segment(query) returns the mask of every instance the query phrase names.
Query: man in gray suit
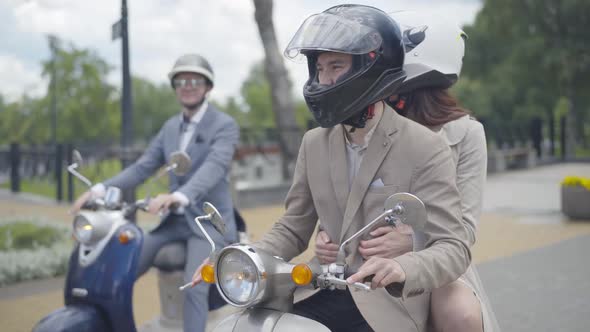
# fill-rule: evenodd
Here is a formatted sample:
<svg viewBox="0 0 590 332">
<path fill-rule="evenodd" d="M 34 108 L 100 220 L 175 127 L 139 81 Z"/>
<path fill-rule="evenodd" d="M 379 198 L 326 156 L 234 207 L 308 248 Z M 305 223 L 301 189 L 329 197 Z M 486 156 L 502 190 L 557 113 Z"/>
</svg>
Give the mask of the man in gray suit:
<svg viewBox="0 0 590 332">
<path fill-rule="evenodd" d="M 224 236 L 215 231 L 210 223 L 204 224 L 218 247 L 222 247 L 237 240 L 236 228 L 228 178 L 230 166 L 239 137 L 239 128 L 233 119 L 207 102 L 207 96 L 214 84 L 214 77 L 211 65 L 202 57 L 195 54 L 182 55 L 177 61 L 168 75 L 182 109 L 182 112 L 170 118 L 163 126 L 142 156 L 133 164 L 114 177 L 94 186 L 89 192 L 83 194 L 74 204 L 73 210 L 77 210 L 91 197 L 104 195 L 106 186 L 114 186 L 124 189 L 138 186 L 169 161 L 170 155 L 177 150 L 185 151 L 191 158 L 191 169 L 185 176 L 169 175 L 169 193 L 161 193 L 149 201 L 149 212 L 153 213 L 170 212 L 155 230 L 145 235 L 137 276 L 141 275 L 149 269 L 159 249 L 167 243 L 178 241 L 187 241 L 187 257 L 184 280 L 188 282 L 199 263 L 209 255 L 210 245 L 193 220 L 196 216 L 203 215 L 202 206 L 205 201 L 211 202 L 219 210 L 225 222 L 226 232 Z M 208 284 L 190 289 L 186 292 L 184 306 L 184 331 L 204 331 L 208 309 Z"/>
</svg>

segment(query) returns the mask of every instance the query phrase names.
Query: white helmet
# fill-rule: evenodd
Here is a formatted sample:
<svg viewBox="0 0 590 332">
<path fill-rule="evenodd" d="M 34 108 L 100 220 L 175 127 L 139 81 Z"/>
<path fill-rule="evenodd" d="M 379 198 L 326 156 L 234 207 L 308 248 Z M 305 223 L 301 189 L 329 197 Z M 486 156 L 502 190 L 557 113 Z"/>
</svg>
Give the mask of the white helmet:
<svg viewBox="0 0 590 332">
<path fill-rule="evenodd" d="M 174 64 L 173 69 L 169 72 L 168 76 L 171 82 L 176 74 L 183 72 L 188 72 L 200 74 L 204 76 L 212 87 L 214 84 L 214 74 L 212 68 L 208 62 L 205 58 L 197 54 L 185 54 L 178 58 Z"/>
<path fill-rule="evenodd" d="M 412 11 L 401 11 L 389 14 L 400 24 L 406 51 L 404 66 L 407 76 L 400 91 L 401 93 L 413 91 L 414 89 L 428 87 L 436 87 L 447 88 L 451 86 L 458 80 L 461 70 L 465 48 L 465 40 L 467 36 L 463 30 L 455 23 L 443 17 L 419 13 Z"/>
</svg>

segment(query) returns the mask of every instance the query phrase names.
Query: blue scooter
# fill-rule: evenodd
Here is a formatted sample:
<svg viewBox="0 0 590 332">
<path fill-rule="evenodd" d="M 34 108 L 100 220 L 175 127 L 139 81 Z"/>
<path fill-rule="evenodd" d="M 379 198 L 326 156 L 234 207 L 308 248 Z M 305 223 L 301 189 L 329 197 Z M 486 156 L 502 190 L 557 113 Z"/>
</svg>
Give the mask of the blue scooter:
<svg viewBox="0 0 590 332">
<path fill-rule="evenodd" d="M 131 204 L 122 203 L 122 194 L 119 188 L 109 187 L 104 199 L 94 199 L 87 202 L 83 208 L 75 217 L 73 223 L 73 233 L 77 242 L 71 255 L 64 290 L 64 301 L 66 306 L 55 311 L 46 316 L 33 328 L 33 332 L 74 332 L 93 331 L 133 332 L 137 331 L 133 316 L 132 296 L 138 262 L 143 240 L 143 232 L 130 218 L 139 209 L 146 210 L 148 200 L 140 200 Z M 158 268 L 158 280 L 162 312 L 160 316 L 139 329 L 140 331 L 175 332 L 182 331 L 183 294 L 177 289 L 183 282 L 183 272 L 186 255 L 184 243 L 174 243 L 164 247 L 158 252 L 153 265 Z M 170 158 L 171 162 L 156 178 L 171 170 L 179 176 L 190 170 L 190 158 L 183 152 L 176 152 Z M 209 297 L 210 310 L 218 309 L 226 303 L 212 286 Z M 91 182 L 75 170 L 81 162 L 81 156 L 75 153 L 76 162 L 68 167 L 68 171 L 91 187 Z"/>
</svg>

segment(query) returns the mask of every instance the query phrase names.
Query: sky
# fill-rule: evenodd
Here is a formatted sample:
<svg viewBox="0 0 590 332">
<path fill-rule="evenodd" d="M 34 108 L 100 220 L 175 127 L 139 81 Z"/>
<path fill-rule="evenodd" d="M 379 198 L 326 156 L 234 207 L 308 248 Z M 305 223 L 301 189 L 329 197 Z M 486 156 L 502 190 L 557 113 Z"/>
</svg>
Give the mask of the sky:
<svg viewBox="0 0 590 332">
<path fill-rule="evenodd" d="M 264 53 L 254 18 L 254 8 L 252 0 L 127 0 L 129 13 L 130 66 L 132 75 L 139 76 L 155 83 L 165 83 L 169 72 L 176 58 L 185 53 L 199 53 L 209 60 L 215 72 L 216 84 L 211 96 L 215 100 L 223 100 L 230 96 L 239 97 L 240 87 L 253 65 L 263 59 Z M 84 1 L 80 0 L 0 0 L 0 93 L 6 101 L 16 101 L 25 93 L 34 96 L 43 96 L 47 89 L 48 79 L 41 76 L 41 62 L 50 58 L 47 35 L 52 33 L 64 43 L 72 43 L 78 48 L 90 49 L 114 67 L 107 80 L 117 86 L 121 84 L 121 40 L 111 41 L 111 25 L 120 18 L 121 0 Z M 425 10 L 439 12 L 441 16 L 463 25 L 472 23 L 482 4 L 479 0 L 382 0 L 364 1 L 358 0 L 353 3 L 372 5 L 387 12 L 402 10 Z M 281 53 L 305 18 L 335 5 L 351 1 L 313 0 L 274 0 L 273 19 Z M 294 94 L 299 95 L 307 75 L 307 65 L 284 59 L 294 86 Z"/>
</svg>

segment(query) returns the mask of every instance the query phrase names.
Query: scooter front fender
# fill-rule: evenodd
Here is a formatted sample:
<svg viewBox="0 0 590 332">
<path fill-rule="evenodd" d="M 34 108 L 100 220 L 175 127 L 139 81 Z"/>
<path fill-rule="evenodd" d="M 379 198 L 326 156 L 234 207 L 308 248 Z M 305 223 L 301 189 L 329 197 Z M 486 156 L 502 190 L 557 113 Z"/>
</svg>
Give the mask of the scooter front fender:
<svg viewBox="0 0 590 332">
<path fill-rule="evenodd" d="M 109 331 L 112 329 L 104 317 L 97 308 L 87 305 L 68 305 L 70 306 L 63 307 L 51 313 L 45 317 L 33 328 L 32 332 L 94 332 Z"/>
<path fill-rule="evenodd" d="M 258 308 L 252 308 L 234 314 L 228 317 L 221 322 L 214 328 L 213 332 L 247 332 L 251 331 L 270 332 L 306 332 L 310 331 L 319 332 L 330 332 L 330 330 L 322 324 L 316 321 L 300 316 L 289 313 L 282 312 L 274 310 Z"/>
</svg>

